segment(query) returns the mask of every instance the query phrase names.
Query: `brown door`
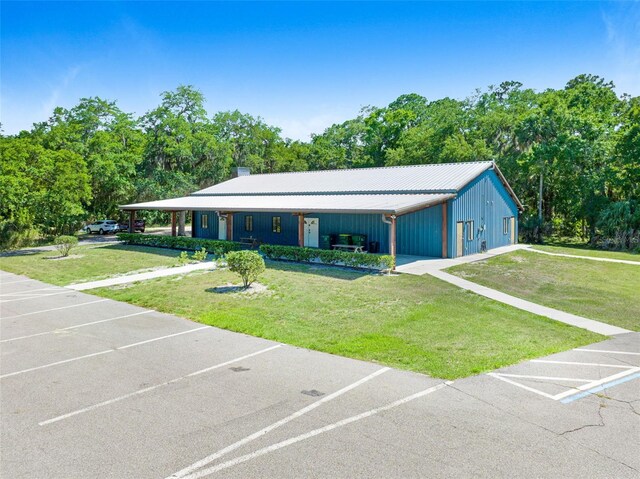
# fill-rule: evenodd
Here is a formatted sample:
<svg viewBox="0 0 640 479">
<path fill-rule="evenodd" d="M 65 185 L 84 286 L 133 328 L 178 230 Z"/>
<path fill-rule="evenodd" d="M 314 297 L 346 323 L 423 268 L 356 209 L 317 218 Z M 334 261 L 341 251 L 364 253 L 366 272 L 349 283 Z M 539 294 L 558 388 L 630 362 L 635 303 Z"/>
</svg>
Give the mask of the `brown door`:
<svg viewBox="0 0 640 479">
<path fill-rule="evenodd" d="M 464 223 L 462 222 L 457 222 L 456 237 L 456 242 L 457 246 L 456 253 L 456 257 L 459 257 L 463 255 L 464 237 Z"/>
<path fill-rule="evenodd" d="M 511 244 L 515 244 L 515 217 L 511 217 L 510 220 L 510 230 L 511 240 Z"/>
</svg>

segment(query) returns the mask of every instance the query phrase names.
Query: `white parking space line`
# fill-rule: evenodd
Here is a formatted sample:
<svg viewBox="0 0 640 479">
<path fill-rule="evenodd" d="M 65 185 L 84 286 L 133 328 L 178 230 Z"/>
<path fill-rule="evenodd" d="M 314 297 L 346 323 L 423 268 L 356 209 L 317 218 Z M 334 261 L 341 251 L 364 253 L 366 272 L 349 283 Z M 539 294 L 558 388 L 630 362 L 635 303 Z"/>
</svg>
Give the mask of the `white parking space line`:
<svg viewBox="0 0 640 479">
<path fill-rule="evenodd" d="M 282 345 L 279 344 L 274 346 L 227 361 L 168 381 L 152 386 L 145 388 L 108 400 L 67 413 L 38 423 L 41 426 L 47 425 L 84 413 L 142 394 L 149 392 L 154 390 L 177 382 L 185 379 L 206 373 L 211 371 L 267 352 L 281 347 Z"/>
<path fill-rule="evenodd" d="M 510 374 L 502 373 L 493 373 L 499 375 L 503 377 L 508 377 L 529 379 L 552 380 L 563 380 L 577 382 L 583 382 L 587 383 L 597 381 L 593 379 L 583 379 L 564 377 L 537 376 L 531 375 Z"/>
<path fill-rule="evenodd" d="M 205 326 L 193 329 L 159 337 L 131 344 L 90 354 L 72 358 L 43 365 L 0 375 L 0 379 L 3 379 L 21 374 L 38 370 L 83 359 L 114 352 L 149 343 L 170 338 L 203 330 L 204 329 L 212 329 L 208 326 Z"/>
<path fill-rule="evenodd" d="M 97 324 L 136 316 L 150 313 L 155 311 L 153 310 L 147 310 L 145 311 L 115 317 L 81 324 L 57 329 L 33 334 L 29 335 L 22 336 L 1 340 L 0 339 L 0 343 L 10 342 L 13 341 L 27 339 L 44 335 L 52 334 L 57 332 L 70 330 L 80 328 Z"/>
<path fill-rule="evenodd" d="M 11 296 L 16 296 L 33 295 L 34 292 L 43 291 L 50 291 L 58 289 L 64 289 L 61 287 L 57 287 L 53 286 L 55 287 L 39 288 L 30 290 L 26 290 L 17 292 L 5 293 L 0 293 L 0 297 Z"/>
<path fill-rule="evenodd" d="M 248 461 L 275 451 L 310 438 L 372 416 L 397 407 L 432 393 L 445 387 L 453 382 L 446 382 L 422 391 L 386 405 L 342 420 L 311 431 L 307 433 L 288 439 L 237 458 L 194 473 L 184 477 L 184 479 L 196 479 L 207 476 L 219 471 Z"/>
<path fill-rule="evenodd" d="M 562 404 L 567 404 L 592 394 L 594 394 L 635 379 L 640 379 L 640 371 L 631 375 L 628 375 L 613 381 L 608 382 L 595 387 L 590 388 L 572 396 L 567 397 L 561 400 Z"/>
<path fill-rule="evenodd" d="M 29 279 L 25 279 L 13 281 L 2 281 L 0 276 L 0 286 L 5 285 L 19 283 L 31 281 L 37 281 L 35 280 Z"/>
<path fill-rule="evenodd" d="M 621 369 L 625 370 L 600 379 L 591 380 L 567 377 L 547 376 L 539 376 L 505 373 L 488 373 L 487 375 L 534 393 L 566 404 L 601 390 L 607 385 L 612 387 L 637 377 L 640 371 L 640 367 L 631 365 L 609 364 L 587 362 L 534 359 L 530 363 L 557 365 L 579 366 Z M 572 381 L 586 383 L 579 386 L 573 387 L 554 395 L 522 384 L 509 378 L 522 379 L 531 379 L 545 381 Z M 640 353 L 623 351 L 593 349 L 583 348 L 577 348 L 572 351 L 602 354 L 640 355 Z"/>
<path fill-rule="evenodd" d="M 171 479 L 182 478 L 207 465 L 219 458 L 240 447 L 259 438 L 264 435 L 282 426 L 328 402 L 336 398 L 382 374 L 391 369 L 385 367 L 319 400 L 264 428 L 222 449 L 186 467 L 170 476 Z"/>
<path fill-rule="evenodd" d="M 612 354 L 631 355 L 635 355 L 640 356 L 640 352 L 633 352 L 619 351 L 605 350 L 587 349 L 581 348 L 583 349 L 574 349 L 574 351 L 587 352 L 601 353 Z"/>
<path fill-rule="evenodd" d="M 91 301 L 83 303 L 70 305 L 54 308 L 21 314 L 12 316 L 2 317 L 0 319 L 12 319 L 20 317 L 43 313 L 71 308 L 94 304 L 102 302 L 109 301 L 109 299 L 98 299 L 100 300 Z"/>
<path fill-rule="evenodd" d="M 495 378 L 523 389 L 550 399 L 554 399 L 553 395 L 519 383 L 511 380 L 505 377 L 498 373 L 488 373 L 487 375 Z"/>
<path fill-rule="evenodd" d="M 545 360 L 532 360 L 529 362 L 536 363 L 556 364 L 573 365 L 577 365 L 592 366 L 603 367 L 616 368 L 627 369 L 635 367 L 633 366 L 628 366 L 609 364 L 594 363 L 576 362 L 565 361 Z"/>
<path fill-rule="evenodd" d="M 68 290 L 63 290 L 65 291 L 61 291 L 53 293 L 37 295 L 33 295 L 26 297 L 17 298 L 11 299 L 0 300 L 0 303 L 4 304 L 5 303 L 11 302 L 20 301 L 31 299 L 35 299 L 39 298 L 68 293 L 72 293 L 74 291 Z"/>
</svg>

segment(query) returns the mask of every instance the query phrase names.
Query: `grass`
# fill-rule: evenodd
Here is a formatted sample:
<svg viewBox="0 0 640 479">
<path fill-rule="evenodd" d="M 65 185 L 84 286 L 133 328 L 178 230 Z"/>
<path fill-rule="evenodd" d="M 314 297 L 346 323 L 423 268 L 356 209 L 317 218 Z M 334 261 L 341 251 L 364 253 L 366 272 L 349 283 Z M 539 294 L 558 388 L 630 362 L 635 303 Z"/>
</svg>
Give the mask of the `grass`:
<svg viewBox="0 0 640 479">
<path fill-rule="evenodd" d="M 70 254 L 81 256 L 62 260 L 51 260 L 46 257 L 54 257 L 58 255 L 57 251 L 48 251 L 32 253 L 27 252 L 10 256 L 0 257 L 0 269 L 13 273 L 22 275 L 56 285 L 67 285 L 73 283 L 103 279 L 113 276 L 143 269 L 158 267 L 167 267 L 176 265 L 180 251 L 168 250 L 158 248 L 118 245 L 107 246 L 80 246 L 73 249 Z"/>
<path fill-rule="evenodd" d="M 226 270 L 157 279 L 122 287 L 102 288 L 91 293 L 178 315 L 206 324 L 307 348 L 369 361 L 449 379 L 462 377 L 601 340 L 602 336 L 521 311 L 462 290 L 432 277 L 367 275 L 348 270 L 296 264 L 268 262 L 267 270 L 259 280 L 269 288 L 266 293 L 249 295 L 244 293 L 216 293 L 214 288 L 232 283 L 238 284 L 240 278 Z"/>
<path fill-rule="evenodd" d="M 638 303 L 640 288 L 640 266 L 550 256 L 524 251 L 519 251 L 479 262 L 456 266 L 447 271 L 469 280 L 515 296 L 564 311 L 636 331 L 640 331 L 640 310 Z"/>
<path fill-rule="evenodd" d="M 640 262 L 640 254 L 627 252 L 609 251 L 599 250 L 583 245 L 564 245 L 560 246 L 544 245 L 536 245 L 532 248 L 553 253 L 555 253 L 603 258 L 614 259 L 619 259 Z"/>
</svg>

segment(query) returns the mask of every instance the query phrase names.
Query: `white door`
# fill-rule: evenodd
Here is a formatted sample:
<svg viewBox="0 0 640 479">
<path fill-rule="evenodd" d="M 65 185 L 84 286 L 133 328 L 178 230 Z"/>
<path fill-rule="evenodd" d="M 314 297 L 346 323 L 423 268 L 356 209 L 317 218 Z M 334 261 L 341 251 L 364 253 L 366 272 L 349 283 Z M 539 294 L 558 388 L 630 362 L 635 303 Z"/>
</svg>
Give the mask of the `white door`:
<svg viewBox="0 0 640 479">
<path fill-rule="evenodd" d="M 304 218 L 304 246 L 317 248 L 319 245 L 319 218 Z"/>
<path fill-rule="evenodd" d="M 227 238 L 227 220 L 226 216 L 219 216 L 218 223 L 218 239 L 221 240 L 226 240 Z"/>
</svg>

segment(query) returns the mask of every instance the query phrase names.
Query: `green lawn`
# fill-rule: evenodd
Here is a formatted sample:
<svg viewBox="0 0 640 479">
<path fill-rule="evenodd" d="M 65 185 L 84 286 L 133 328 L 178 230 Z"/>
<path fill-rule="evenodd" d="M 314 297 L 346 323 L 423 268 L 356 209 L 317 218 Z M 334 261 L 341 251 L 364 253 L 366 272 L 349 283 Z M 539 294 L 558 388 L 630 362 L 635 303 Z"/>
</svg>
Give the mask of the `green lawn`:
<svg viewBox="0 0 640 479">
<path fill-rule="evenodd" d="M 570 245 L 562 246 L 540 245 L 536 245 L 532 248 L 553 253 L 567 254 L 571 255 L 595 257 L 613 259 L 619 259 L 640 262 L 640 254 L 626 252 L 608 251 L 599 250 L 583 246 Z"/>
<path fill-rule="evenodd" d="M 550 256 L 524 251 L 519 251 L 479 262 L 456 266 L 447 271 L 471 281 L 538 303 L 564 311 L 640 332 L 640 266 Z"/>
<path fill-rule="evenodd" d="M 602 340 L 602 336 L 524 312 L 465 291 L 431 277 L 366 275 L 342 269 L 270 262 L 260 281 L 269 288 L 266 293 L 254 294 L 214 292 L 213 288 L 239 282 L 239 278 L 226 270 L 192 274 L 185 277 L 162 278 L 128 286 L 97 289 L 92 293 L 174 314 L 207 324 L 298 346 L 380 363 L 444 378 L 461 377 Z"/>
<path fill-rule="evenodd" d="M 137 246 L 111 245 L 109 246 L 80 246 L 71 250 L 71 255 L 79 255 L 80 257 L 61 260 L 52 260 L 46 258 L 58 255 L 57 251 L 48 251 L 30 254 L 0 257 L 0 269 L 57 285 L 67 285 L 73 283 L 102 279 L 116 275 L 149 268 L 174 266 L 181 251 Z"/>
</svg>

